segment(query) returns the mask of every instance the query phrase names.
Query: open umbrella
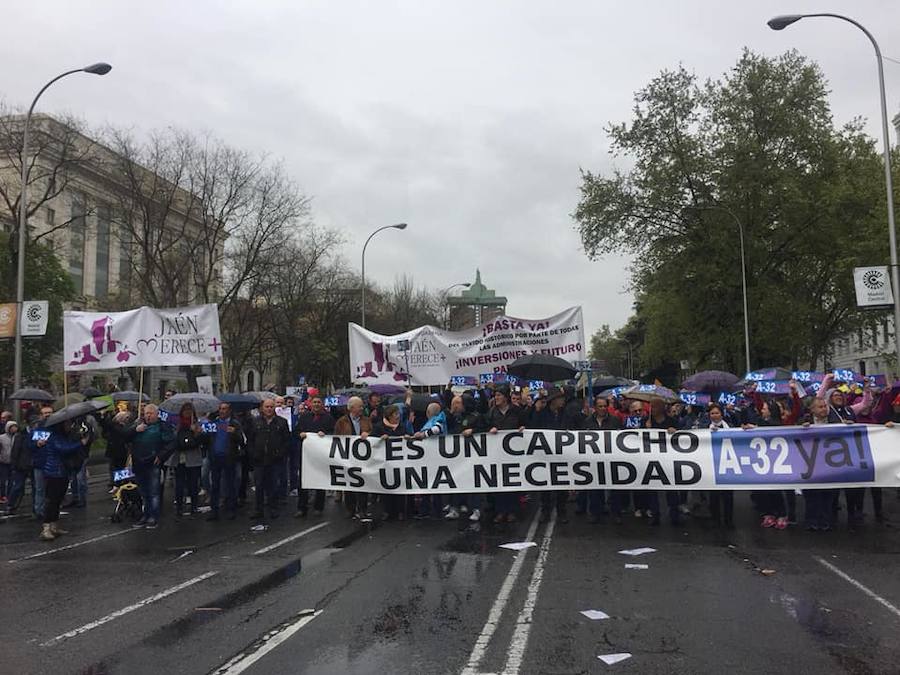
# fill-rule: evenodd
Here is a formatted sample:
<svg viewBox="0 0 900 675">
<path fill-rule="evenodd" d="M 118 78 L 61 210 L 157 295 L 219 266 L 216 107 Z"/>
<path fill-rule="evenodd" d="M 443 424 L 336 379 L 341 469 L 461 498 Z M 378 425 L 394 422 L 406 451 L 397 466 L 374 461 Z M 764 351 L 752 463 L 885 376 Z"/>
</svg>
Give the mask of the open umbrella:
<svg viewBox="0 0 900 675">
<path fill-rule="evenodd" d="M 508 374 L 524 380 L 539 380 L 549 382 L 573 379 L 578 371 L 568 362 L 558 357 L 542 354 L 531 354 L 515 360 L 507 369 Z"/>
<path fill-rule="evenodd" d="M 368 388 L 372 392 L 383 396 L 392 395 L 405 395 L 406 388 L 400 385 L 388 384 L 373 384 Z"/>
<path fill-rule="evenodd" d="M 623 392 L 629 387 L 620 387 L 616 387 L 610 388 L 600 392 L 597 396 L 604 398 L 616 397 L 617 398 L 623 394 Z"/>
<path fill-rule="evenodd" d="M 682 390 L 693 392 L 714 393 L 722 391 L 732 391 L 738 386 L 739 378 L 734 374 L 722 371 L 709 370 L 696 373 L 685 380 L 682 384 Z"/>
<path fill-rule="evenodd" d="M 72 392 L 62 397 L 59 397 L 54 403 L 54 409 L 59 410 L 69 405 L 81 402 L 85 400 L 85 397 L 81 394 L 77 392 Z"/>
<path fill-rule="evenodd" d="M 259 402 L 265 399 L 273 399 L 277 397 L 275 393 L 268 391 L 255 391 L 251 392 L 246 392 L 245 395 L 253 397 Z"/>
<path fill-rule="evenodd" d="M 791 370 L 779 367 L 771 367 L 748 372 L 736 385 L 741 386 L 754 382 L 773 380 L 791 380 L 794 374 Z"/>
<path fill-rule="evenodd" d="M 171 414 L 177 415 L 185 403 L 191 403 L 197 415 L 202 417 L 211 413 L 217 409 L 220 402 L 220 399 L 213 395 L 196 392 L 188 392 L 174 395 L 160 404 L 159 409 Z"/>
<path fill-rule="evenodd" d="M 441 400 L 438 394 L 413 393 L 411 398 L 410 407 L 413 411 L 420 412 L 425 412 L 429 404 L 435 402 L 441 403 Z M 405 404 L 405 395 L 390 397 L 388 400 L 390 404 Z"/>
<path fill-rule="evenodd" d="M 668 402 L 676 402 L 681 400 L 672 390 L 662 386 L 653 384 L 638 384 L 623 391 L 621 395 L 625 398 L 636 400 L 649 402 L 655 400 L 662 400 Z"/>
<path fill-rule="evenodd" d="M 150 401 L 149 395 L 145 394 L 140 394 L 139 392 L 131 390 L 113 392 L 111 395 L 113 401 L 118 401 L 135 402 L 139 400 L 146 402 Z"/>
<path fill-rule="evenodd" d="M 12 400 L 26 400 L 52 402 L 56 398 L 51 394 L 44 390 L 36 388 L 21 388 L 8 397 Z"/>
<path fill-rule="evenodd" d="M 107 402 L 90 400 L 72 404 L 61 409 L 49 416 L 45 422 L 44 427 L 51 427 L 66 421 L 94 413 L 106 407 Z"/>
<path fill-rule="evenodd" d="M 89 399 L 99 397 L 103 395 L 101 391 L 95 387 L 88 387 L 81 391 L 81 393 L 85 399 Z"/>
<path fill-rule="evenodd" d="M 607 375 L 602 375 L 592 378 L 591 383 L 594 389 L 604 389 L 620 387 L 630 387 L 634 385 L 635 381 L 622 377 Z"/>
<path fill-rule="evenodd" d="M 349 387 L 341 389 L 335 390 L 331 396 L 339 396 L 346 397 L 357 396 L 364 399 L 367 397 L 372 390 L 368 387 Z M 405 394 L 405 390 L 398 393 Z"/>
<path fill-rule="evenodd" d="M 224 393 L 219 395 L 219 400 L 229 404 L 234 412 L 240 412 L 257 408 L 260 402 L 257 398 L 248 394 L 234 393 Z"/>
</svg>

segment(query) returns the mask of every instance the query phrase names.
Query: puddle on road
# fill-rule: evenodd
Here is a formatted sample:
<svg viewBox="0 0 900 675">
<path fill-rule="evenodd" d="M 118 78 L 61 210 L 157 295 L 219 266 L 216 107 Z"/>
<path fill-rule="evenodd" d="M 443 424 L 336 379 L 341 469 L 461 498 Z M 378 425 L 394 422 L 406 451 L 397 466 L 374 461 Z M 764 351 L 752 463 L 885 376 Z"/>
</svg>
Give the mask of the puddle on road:
<svg viewBox="0 0 900 675">
<path fill-rule="evenodd" d="M 220 610 L 215 612 L 203 611 L 196 611 L 170 624 L 159 629 L 146 638 L 144 642 L 151 645 L 164 646 L 184 637 L 191 632 L 222 615 L 226 611 L 245 604 L 255 599 L 297 576 L 302 571 L 301 558 L 279 568 L 256 581 L 214 600 L 204 603 L 204 607 L 214 607 Z"/>
</svg>

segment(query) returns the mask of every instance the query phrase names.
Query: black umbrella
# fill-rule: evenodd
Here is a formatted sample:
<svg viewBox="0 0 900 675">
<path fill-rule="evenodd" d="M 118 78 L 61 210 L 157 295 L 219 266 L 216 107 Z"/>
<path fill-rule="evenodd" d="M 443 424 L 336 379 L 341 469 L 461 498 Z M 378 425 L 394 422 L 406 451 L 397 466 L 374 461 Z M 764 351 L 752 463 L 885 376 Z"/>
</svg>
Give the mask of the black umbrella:
<svg viewBox="0 0 900 675">
<path fill-rule="evenodd" d="M 233 393 L 224 393 L 219 395 L 219 400 L 229 404 L 234 412 L 239 412 L 253 409 L 258 407 L 260 402 L 256 397 L 247 394 Z"/>
<path fill-rule="evenodd" d="M 27 400 L 51 402 L 55 400 L 55 396 L 44 390 L 36 388 L 21 388 L 8 397 L 12 400 Z"/>
<path fill-rule="evenodd" d="M 159 409 L 171 414 L 178 414 L 185 403 L 191 403 L 197 415 L 202 417 L 209 414 L 217 409 L 221 400 L 213 395 L 196 392 L 189 392 L 174 395 L 160 404 Z"/>
<path fill-rule="evenodd" d="M 65 407 L 49 416 L 43 426 L 50 427 L 72 419 L 95 413 L 109 405 L 104 401 L 83 401 Z"/>
<path fill-rule="evenodd" d="M 441 403 L 441 399 L 436 395 L 421 393 L 413 393 L 410 402 L 410 407 L 413 411 L 420 412 L 425 412 L 429 404 L 435 402 Z M 405 404 L 406 396 L 396 396 L 388 397 L 389 404 Z"/>
<path fill-rule="evenodd" d="M 507 369 L 507 373 L 523 380 L 537 380 L 552 382 L 571 379 L 575 377 L 577 371 L 570 363 L 558 357 L 542 354 L 532 354 L 515 360 Z"/>
<path fill-rule="evenodd" d="M 622 377 L 607 375 L 601 375 L 591 379 L 591 383 L 594 389 L 608 389 L 618 387 L 630 387 L 634 385 L 635 381 Z"/>
<path fill-rule="evenodd" d="M 87 387 L 86 389 L 82 390 L 81 394 L 87 399 L 94 398 L 104 395 L 101 391 L 95 387 Z"/>
<path fill-rule="evenodd" d="M 146 394 L 139 394 L 137 391 L 127 390 L 125 391 L 112 392 L 111 396 L 113 401 L 119 401 L 134 402 L 140 399 L 144 402 L 150 402 L 150 397 Z"/>
<path fill-rule="evenodd" d="M 682 384 L 682 389 L 688 391 L 709 393 L 730 392 L 734 390 L 738 385 L 739 380 L 738 376 L 728 372 L 712 370 L 708 370 L 699 372 L 689 377 Z"/>
</svg>

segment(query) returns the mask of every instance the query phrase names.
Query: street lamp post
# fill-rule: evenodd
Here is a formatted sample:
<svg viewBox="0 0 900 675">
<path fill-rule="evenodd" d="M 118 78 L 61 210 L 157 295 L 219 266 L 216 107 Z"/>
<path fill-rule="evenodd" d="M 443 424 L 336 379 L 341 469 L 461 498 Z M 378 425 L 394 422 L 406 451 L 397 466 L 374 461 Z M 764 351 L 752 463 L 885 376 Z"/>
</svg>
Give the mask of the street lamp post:
<svg viewBox="0 0 900 675">
<path fill-rule="evenodd" d="M 741 221 L 731 209 L 723 205 L 717 204 L 710 205 L 689 205 L 687 208 L 698 210 L 717 210 L 725 213 L 729 215 L 737 225 L 739 233 L 742 281 L 743 311 L 746 373 L 751 373 L 750 345 L 749 318 L 746 265 L 745 244 L 744 229 Z"/>
<path fill-rule="evenodd" d="M 384 226 L 375 230 L 370 234 L 365 243 L 362 251 L 361 272 L 362 281 L 361 296 L 361 326 L 365 329 L 366 321 L 366 309 L 365 300 L 366 292 L 365 269 L 365 255 L 367 246 L 373 237 L 378 233 L 387 229 L 395 229 L 404 230 L 408 226 L 405 222 L 392 225 Z"/>
<path fill-rule="evenodd" d="M 898 270 L 898 254 L 894 213 L 890 142 L 882 54 L 878 43 L 870 32 L 861 24 L 853 19 L 843 15 L 830 13 L 814 13 L 776 16 L 767 22 L 768 26 L 774 30 L 782 30 L 788 26 L 804 18 L 814 18 L 821 17 L 838 19 L 850 23 L 862 31 L 869 39 L 875 51 L 877 64 L 881 110 L 885 176 L 889 233 L 892 287 L 894 299 L 894 331 L 896 368 L 900 370 L 900 270 Z"/>
<path fill-rule="evenodd" d="M 17 307 L 15 335 L 14 370 L 14 389 L 18 391 L 22 383 L 22 343 L 21 324 L 24 299 L 26 233 L 27 219 L 27 183 L 29 167 L 28 157 L 29 125 L 35 107 L 42 94 L 53 84 L 66 76 L 82 72 L 98 75 L 106 75 L 113 67 L 106 63 L 100 62 L 85 67 L 64 72 L 53 78 L 42 87 L 34 98 L 29 108 L 24 122 L 22 151 L 21 158 L 21 187 L 19 207 L 19 224 L 17 252 Z"/>
<path fill-rule="evenodd" d="M 442 294 L 445 300 L 444 304 L 447 309 L 447 318 L 444 326 L 445 330 L 449 329 L 450 314 L 449 307 L 449 292 L 458 287 L 462 287 L 469 288 L 472 284 L 469 282 L 464 282 L 460 283 L 457 283 L 450 286 L 443 290 Z"/>
</svg>

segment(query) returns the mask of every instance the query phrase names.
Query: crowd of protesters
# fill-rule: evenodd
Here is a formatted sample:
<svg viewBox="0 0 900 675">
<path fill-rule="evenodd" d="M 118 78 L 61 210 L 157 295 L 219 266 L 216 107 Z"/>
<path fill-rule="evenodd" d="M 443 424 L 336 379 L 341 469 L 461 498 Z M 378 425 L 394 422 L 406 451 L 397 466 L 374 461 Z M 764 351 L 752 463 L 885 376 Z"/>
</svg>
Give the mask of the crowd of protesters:
<svg viewBox="0 0 900 675">
<path fill-rule="evenodd" d="M 302 490 L 301 461 L 304 440 L 311 434 L 386 438 L 502 432 L 529 429 L 566 430 L 615 430 L 625 428 L 721 430 L 735 428 L 856 423 L 893 425 L 900 422 L 900 394 L 868 386 L 854 395 L 837 386 L 828 375 L 816 395 L 802 400 L 793 381 L 787 397 L 762 396 L 749 386 L 742 406 L 713 403 L 700 407 L 653 398 L 647 402 L 616 396 L 600 396 L 588 401 L 570 387 L 534 392 L 502 384 L 455 393 L 449 385 L 443 393 L 429 395 L 425 406 L 413 406 L 413 392 L 385 402 L 378 393 L 350 397 L 339 407 L 329 409 L 314 388 L 301 401 L 291 396 L 265 398 L 254 408 L 236 412 L 224 401 L 210 414 L 199 416 L 189 401 L 164 421 L 156 404 L 119 404 L 113 411 L 45 427 L 53 407 L 34 407 L 22 427 L 5 411 L 0 420 L 0 501 L 9 515 L 17 512 L 30 483 L 32 514 L 44 523 L 40 537 L 48 542 L 65 533 L 59 526 L 60 508 L 82 508 L 87 502 L 86 464 L 91 446 L 100 435 L 106 439 L 110 494 L 117 490 L 117 477 L 124 468 L 140 493 L 141 513 L 134 526 L 153 529 L 171 507 L 174 519 L 195 518 L 203 511 L 206 520 L 235 519 L 244 507 L 255 521 L 278 518 L 296 500 L 296 517 L 321 516 L 329 496 L 324 490 Z M 456 519 L 514 523 L 531 495 L 520 493 L 429 495 L 372 495 L 349 491 L 329 495 L 341 502 L 348 516 L 362 520 Z M 851 529 L 863 522 L 866 493 L 870 493 L 876 522 L 885 520 L 881 488 L 817 489 L 751 491 L 749 495 L 762 527 L 782 530 L 798 522 L 798 498 L 802 493 L 803 523 L 809 530 L 826 531 L 834 528 L 843 507 Z M 547 520 L 555 509 L 557 522 L 568 523 L 568 507 L 574 496 L 575 514 L 588 516 L 592 522 L 619 521 L 627 514 L 660 525 L 662 507 L 658 490 L 540 491 L 540 516 Z M 720 491 L 664 491 L 667 520 L 675 526 L 688 516 L 708 519 L 729 528 L 734 526 L 734 492 Z M 174 481 L 174 496 L 166 504 L 166 482 Z"/>
</svg>

